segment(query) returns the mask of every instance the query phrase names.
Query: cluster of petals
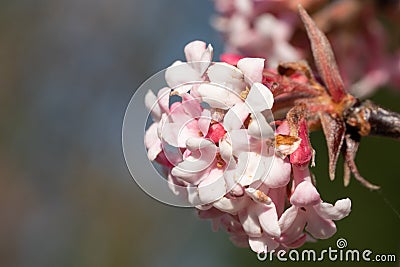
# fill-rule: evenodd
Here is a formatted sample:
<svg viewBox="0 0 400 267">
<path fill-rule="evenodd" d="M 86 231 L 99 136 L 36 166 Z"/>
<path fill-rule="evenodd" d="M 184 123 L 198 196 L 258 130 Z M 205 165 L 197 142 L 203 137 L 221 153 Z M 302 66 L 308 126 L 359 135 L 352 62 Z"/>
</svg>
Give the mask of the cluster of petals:
<svg viewBox="0 0 400 267">
<path fill-rule="evenodd" d="M 330 16 L 335 16 L 335 9 L 340 9 L 339 5 L 346 5 L 345 0 L 337 5 L 331 1 L 314 1 L 304 0 L 300 1 L 282 0 L 214 0 L 217 14 L 213 20 L 213 25 L 225 38 L 226 52 L 244 55 L 268 58 L 268 66 L 275 68 L 279 62 L 294 61 L 305 58 L 311 58 L 308 42 L 303 38 L 304 34 L 302 23 L 297 14 L 297 4 L 301 3 L 305 8 L 313 11 L 318 25 L 325 32 L 333 47 L 341 74 L 347 87 L 351 89 L 352 93 L 359 97 L 365 97 L 384 85 L 390 85 L 396 87 L 400 86 L 400 61 L 398 43 L 395 48 L 388 49 L 394 44 L 390 44 L 390 35 L 382 22 L 378 20 L 377 8 L 370 4 L 363 5 L 360 1 L 358 8 L 351 8 L 354 1 L 347 1 L 350 7 L 341 8 L 356 14 L 346 16 L 346 12 L 342 14 L 335 25 Z M 352 19 L 345 23 L 341 21 L 342 17 Z M 326 26 L 331 22 L 335 26 Z M 332 9 L 331 15 L 326 11 Z"/>
<path fill-rule="evenodd" d="M 296 133 L 291 132 L 289 122 L 283 121 L 276 130 L 271 111 L 274 101 L 272 93 L 261 81 L 265 62 L 260 58 L 242 58 L 234 65 L 218 62 L 212 62 L 213 48 L 200 41 L 195 41 L 188 44 L 184 50 L 187 62 L 177 61 L 168 68 L 165 75 L 168 87 L 162 89 L 155 95 L 151 90 L 147 94 L 145 100 L 146 105 L 151 112 L 153 122 L 145 133 L 145 142 L 149 159 L 160 163 L 165 170 L 172 191 L 178 196 L 185 199 L 199 210 L 199 217 L 212 220 L 215 229 L 222 228 L 228 232 L 233 243 L 239 246 L 249 246 L 257 253 L 269 250 L 296 248 L 304 244 L 309 234 L 314 238 L 323 239 L 331 237 L 336 231 L 335 220 L 339 220 L 350 214 L 351 202 L 348 198 L 337 201 L 334 205 L 323 202 L 311 178 L 309 167 L 313 152 L 309 143 L 307 129 L 303 121 Z M 276 135 L 296 141 L 290 144 L 275 144 Z"/>
</svg>

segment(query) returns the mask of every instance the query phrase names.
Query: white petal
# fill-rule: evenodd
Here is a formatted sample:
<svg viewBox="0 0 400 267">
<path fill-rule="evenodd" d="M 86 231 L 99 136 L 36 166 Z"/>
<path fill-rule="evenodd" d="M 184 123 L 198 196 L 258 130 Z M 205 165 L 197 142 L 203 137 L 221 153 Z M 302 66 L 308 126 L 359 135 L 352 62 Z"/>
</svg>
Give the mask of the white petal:
<svg viewBox="0 0 400 267">
<path fill-rule="evenodd" d="M 271 157 L 272 160 L 271 163 L 269 171 L 264 181 L 263 182 L 267 187 L 272 188 L 278 188 L 284 186 L 285 186 L 289 183 L 291 176 L 291 165 L 288 158 L 283 159 L 278 157 Z"/>
<path fill-rule="evenodd" d="M 333 205 L 329 203 L 325 203 L 325 202 L 315 205 L 314 208 L 318 215 L 326 219 L 336 220 L 340 220 L 345 217 L 348 216 L 351 210 L 351 200 L 348 198 L 344 199 L 343 199 L 336 201 L 335 205 Z"/>
<path fill-rule="evenodd" d="M 165 79 L 167 83 L 170 88 L 175 90 L 178 87 L 185 84 L 189 83 L 202 81 L 201 76 L 197 71 L 192 68 L 190 64 L 181 62 L 182 61 L 176 61 L 169 67 L 167 69 L 165 73 Z"/>
<path fill-rule="evenodd" d="M 203 172 L 214 163 L 215 156 L 217 151 L 217 147 L 213 143 L 208 140 L 199 138 L 190 138 L 187 142 L 187 148 L 193 151 L 191 155 L 186 158 L 172 169 L 172 175 L 175 176 L 193 183 L 193 179 L 197 177 L 196 181 L 199 180 L 201 175 L 200 172 Z"/>
<path fill-rule="evenodd" d="M 232 147 L 230 143 L 225 139 L 227 138 L 223 138 L 219 143 L 219 147 L 221 156 L 223 160 L 227 163 L 228 163 L 231 161 L 232 157 Z"/>
<path fill-rule="evenodd" d="M 151 161 L 155 160 L 157 156 L 162 150 L 161 144 L 161 140 L 158 137 L 157 133 L 158 123 L 153 123 L 148 129 L 145 134 L 145 145 L 148 150 L 148 157 Z"/>
<path fill-rule="evenodd" d="M 234 199 L 229 199 L 225 197 L 224 197 L 213 203 L 213 206 L 218 209 L 224 212 L 226 212 L 234 215 L 240 210 L 247 206 L 248 204 L 247 198 L 243 197 L 238 198 Z"/>
<path fill-rule="evenodd" d="M 186 142 L 182 143 L 181 141 L 180 145 L 178 141 L 179 139 L 179 133 L 180 132 L 175 129 L 179 129 L 180 124 L 166 122 L 164 123 L 159 125 L 158 130 L 158 134 L 160 138 L 161 139 L 172 146 L 177 147 L 184 147 Z"/>
<path fill-rule="evenodd" d="M 171 191 L 177 196 L 181 199 L 184 200 L 188 197 L 186 185 L 185 187 L 182 182 L 179 181 L 174 177 L 170 174 L 168 176 L 168 186 Z"/>
<path fill-rule="evenodd" d="M 190 151 L 201 150 L 202 154 L 209 153 L 209 155 L 214 157 L 217 150 L 217 149 L 213 142 L 209 140 L 202 138 L 191 138 L 186 141 L 186 146 Z"/>
<path fill-rule="evenodd" d="M 285 232 L 291 227 L 295 220 L 298 214 L 298 208 L 294 206 L 292 206 L 287 209 L 286 209 L 282 215 L 279 220 L 279 225 L 281 229 L 282 232 Z"/>
<path fill-rule="evenodd" d="M 199 198 L 197 187 L 198 186 L 188 186 L 187 188 L 188 202 L 195 206 L 199 205 L 201 202 Z"/>
<path fill-rule="evenodd" d="M 208 109 L 204 109 L 202 112 L 200 117 L 198 121 L 198 126 L 204 137 L 205 136 L 206 136 L 208 132 L 211 120 L 211 113 Z"/>
<path fill-rule="evenodd" d="M 253 146 L 255 144 L 250 142 L 250 136 L 246 133 L 248 133 L 246 129 L 242 129 L 238 130 L 233 130 L 227 133 L 228 141 L 232 147 L 232 154 L 238 157 L 242 152 L 249 152 Z"/>
<path fill-rule="evenodd" d="M 251 249 L 256 253 L 266 253 L 268 250 L 269 249 L 266 243 L 264 238 L 260 237 L 249 237 L 249 244 Z"/>
<path fill-rule="evenodd" d="M 321 199 L 319 194 L 317 190 L 313 184 L 308 181 L 304 181 L 302 182 L 296 186 L 295 190 L 290 199 L 291 204 L 292 204 L 298 207 L 313 206 L 321 202 Z"/>
<path fill-rule="evenodd" d="M 249 110 L 246 104 L 242 102 L 238 102 L 238 103 L 228 110 L 229 111 L 225 114 L 223 124 L 226 131 L 230 131 L 235 130 L 242 128 L 244 122 L 248 116 L 249 114 Z"/>
<path fill-rule="evenodd" d="M 201 115 L 202 111 L 202 107 L 201 106 L 200 101 L 198 98 L 194 98 L 191 94 L 185 93 L 183 94 L 182 95 L 182 104 L 184 108 L 185 113 L 192 118 L 197 118 Z"/>
<path fill-rule="evenodd" d="M 188 123 L 183 125 L 183 127 L 181 123 L 171 123 L 167 122 L 165 123 L 163 128 L 158 130 L 161 135 L 162 140 L 163 140 L 169 144 L 176 147 L 185 147 L 186 145 L 186 141 L 190 138 L 195 138 L 199 137 L 199 134 L 200 130 L 197 126 L 197 122 L 193 120 Z"/>
<path fill-rule="evenodd" d="M 223 175 L 223 170 L 218 168 L 213 168 L 206 179 L 200 183 L 198 187 L 199 197 L 202 202 L 202 204 L 207 204 L 215 201 L 221 198 L 225 195 L 227 191 L 225 181 Z"/>
<path fill-rule="evenodd" d="M 152 144 L 158 140 L 159 140 L 159 138 L 157 132 L 158 124 L 160 123 L 152 123 L 148 129 L 146 130 L 144 138 L 144 142 L 147 149 L 148 148 L 152 146 Z"/>
<path fill-rule="evenodd" d="M 258 180 L 262 180 L 265 176 L 269 168 L 270 162 L 266 158 L 262 156 L 257 153 L 251 152 L 244 152 L 239 155 L 238 161 L 238 165 L 237 170 L 235 174 L 237 178 L 236 182 L 238 182 L 243 186 L 249 185 L 253 182 Z"/>
<path fill-rule="evenodd" d="M 246 102 L 249 106 L 249 108 L 252 113 L 257 112 L 261 112 L 268 109 L 271 109 L 273 105 L 274 101 L 273 95 L 272 94 L 270 90 L 264 85 L 260 83 L 254 83 L 251 88 L 248 95 L 247 94 Z"/>
<path fill-rule="evenodd" d="M 221 85 L 207 83 L 203 83 L 198 87 L 197 92 L 201 97 L 203 101 L 207 103 L 213 108 L 228 109 L 237 103 L 243 102 L 238 94 L 233 91 L 229 88 L 220 86 Z"/>
<path fill-rule="evenodd" d="M 186 158 L 183 162 L 179 163 L 174 167 L 172 168 L 171 173 L 174 176 L 192 185 L 197 185 L 201 182 L 202 178 L 206 177 L 208 175 L 209 167 L 208 169 L 206 165 L 204 170 L 203 166 L 199 164 L 195 165 L 197 160 L 191 157 Z M 187 166 L 191 166 L 190 167 L 194 166 L 194 164 L 197 170 L 193 171 L 188 170 Z M 202 169 L 203 168 L 203 171 L 199 171 L 198 169 Z M 199 203 L 195 204 L 198 205 Z"/>
<path fill-rule="evenodd" d="M 160 120 L 158 124 L 157 130 L 157 134 L 160 139 L 162 139 L 162 135 L 163 129 L 166 123 L 169 123 L 169 118 L 167 114 L 166 113 L 162 113 L 161 119 Z"/>
<path fill-rule="evenodd" d="M 169 112 L 169 100 L 171 89 L 167 87 L 160 89 L 157 95 L 157 97 L 158 105 L 159 105 L 162 112 L 167 113 Z"/>
<path fill-rule="evenodd" d="M 238 214 L 239 219 L 242 224 L 243 228 L 247 235 L 251 236 L 252 237 L 260 237 L 262 234 L 261 226 L 260 225 L 257 214 L 253 212 L 251 212 L 251 209 L 245 209 L 241 211 Z"/>
<path fill-rule="evenodd" d="M 257 206 L 257 210 L 261 227 L 262 227 L 267 234 L 273 237 L 279 238 L 281 234 L 281 231 L 279 226 L 277 213 L 274 205 L 268 205 L 258 204 Z"/>
<path fill-rule="evenodd" d="M 206 43 L 202 41 L 197 40 L 190 43 L 185 46 L 184 50 L 185 56 L 188 62 L 205 61 L 206 63 L 206 61 L 210 62 L 212 58 L 213 54 L 213 47 L 209 44 L 206 48 Z"/>
<path fill-rule="evenodd" d="M 335 223 L 331 220 L 322 218 L 317 214 L 313 208 L 309 208 L 306 213 L 307 215 L 307 220 L 306 231 L 310 233 L 313 237 L 320 239 L 325 239 L 329 238 L 335 234 L 336 232 L 336 227 Z"/>
<path fill-rule="evenodd" d="M 306 220 L 305 212 L 294 206 L 293 206 L 288 209 L 284 213 L 279 221 L 281 228 L 281 236 L 280 240 L 286 244 L 290 244 L 302 238 L 305 226 L 307 221 Z"/>
<path fill-rule="evenodd" d="M 210 43 L 207 47 L 207 48 L 204 52 L 201 58 L 201 61 L 211 61 L 213 56 L 213 48 L 211 44 Z"/>
<path fill-rule="evenodd" d="M 262 81 L 262 76 L 264 67 L 264 63 L 265 59 L 259 58 L 243 58 L 238 61 L 237 65 L 239 69 L 243 72 L 245 79 L 247 83 L 252 84 L 256 82 L 261 83 Z"/>
<path fill-rule="evenodd" d="M 187 105 L 182 104 L 184 103 L 176 102 L 171 107 L 171 109 L 169 115 L 169 120 L 172 122 L 180 124 L 183 126 L 191 121 L 193 121 L 194 118 L 187 113 L 186 111 Z"/>
<path fill-rule="evenodd" d="M 274 250 L 279 246 L 279 243 L 274 240 L 271 237 L 264 235 L 260 237 L 249 237 L 249 244 L 252 250 L 257 253 L 265 253 L 269 251 Z"/>
<path fill-rule="evenodd" d="M 206 49 L 206 43 L 205 43 L 201 41 L 194 41 L 185 46 L 184 50 L 187 61 L 191 63 L 189 64 L 201 75 L 203 75 L 210 63 L 213 55 L 213 48 L 210 44 Z"/>
<path fill-rule="evenodd" d="M 196 40 L 197 41 L 193 41 L 187 44 L 184 49 L 185 56 L 188 62 L 195 61 L 201 61 L 203 53 L 205 52 L 206 48 L 206 43 L 202 41 Z"/>
<path fill-rule="evenodd" d="M 249 135 L 258 139 L 264 139 L 273 138 L 274 136 L 274 131 L 267 121 L 266 120 L 266 119 L 262 113 L 256 112 L 258 113 L 251 114 L 251 120 L 248 127 L 248 131 Z"/>
<path fill-rule="evenodd" d="M 159 105 L 158 106 L 157 98 L 154 93 L 150 90 L 146 93 L 145 98 L 145 105 L 147 109 L 151 112 L 151 115 L 154 121 L 159 121 L 161 117 L 161 109 Z"/>
<path fill-rule="evenodd" d="M 211 82 L 228 88 L 238 94 L 245 89 L 245 85 L 243 73 L 237 68 L 229 64 L 225 63 L 218 62 L 211 65 L 207 70 L 207 74 Z"/>
<path fill-rule="evenodd" d="M 228 192 L 234 196 L 238 197 L 242 197 L 245 193 L 245 191 L 244 187 L 243 187 L 234 180 L 234 171 L 235 167 L 229 167 L 227 168 L 231 170 L 226 170 L 225 168 L 224 176 L 227 189 Z M 231 160 L 232 164 L 230 165 L 236 166 L 236 164 L 234 160 Z"/>
</svg>

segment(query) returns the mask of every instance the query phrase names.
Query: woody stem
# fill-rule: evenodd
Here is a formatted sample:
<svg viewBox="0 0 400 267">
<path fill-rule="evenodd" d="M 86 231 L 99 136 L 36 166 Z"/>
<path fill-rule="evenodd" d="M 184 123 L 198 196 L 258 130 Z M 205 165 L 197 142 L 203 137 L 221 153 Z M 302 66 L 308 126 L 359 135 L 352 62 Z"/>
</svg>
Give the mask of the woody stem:
<svg viewBox="0 0 400 267">
<path fill-rule="evenodd" d="M 400 139 L 400 114 L 381 107 L 369 100 L 366 100 L 356 105 L 348 111 L 347 118 L 347 123 L 352 126 L 356 126 L 359 130 L 361 135 L 367 135 L 388 137 L 396 139 Z"/>
</svg>

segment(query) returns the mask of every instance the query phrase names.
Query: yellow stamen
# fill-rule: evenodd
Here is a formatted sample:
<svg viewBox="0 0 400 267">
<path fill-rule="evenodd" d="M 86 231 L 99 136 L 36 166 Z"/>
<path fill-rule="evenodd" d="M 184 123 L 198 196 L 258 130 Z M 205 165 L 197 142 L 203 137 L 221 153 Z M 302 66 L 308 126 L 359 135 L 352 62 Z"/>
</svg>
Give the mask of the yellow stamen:
<svg viewBox="0 0 400 267">
<path fill-rule="evenodd" d="M 245 100 L 247 97 L 249 93 L 250 90 L 247 86 L 245 90 L 240 92 L 240 98 L 243 100 Z"/>
</svg>

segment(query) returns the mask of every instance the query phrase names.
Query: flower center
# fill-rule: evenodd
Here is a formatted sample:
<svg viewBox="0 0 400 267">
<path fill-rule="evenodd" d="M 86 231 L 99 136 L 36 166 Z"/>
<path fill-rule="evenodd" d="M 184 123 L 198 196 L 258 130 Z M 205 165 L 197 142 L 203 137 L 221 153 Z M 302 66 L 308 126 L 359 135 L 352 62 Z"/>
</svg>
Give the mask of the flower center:
<svg viewBox="0 0 400 267">
<path fill-rule="evenodd" d="M 217 168 L 223 168 L 225 164 L 225 163 L 220 154 L 221 153 L 217 153 L 216 156 L 216 164 Z"/>
</svg>

